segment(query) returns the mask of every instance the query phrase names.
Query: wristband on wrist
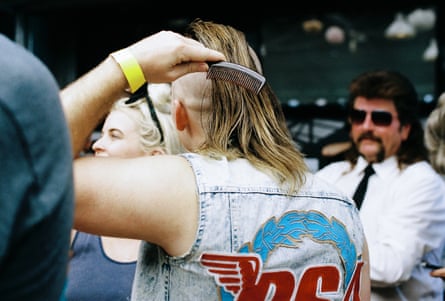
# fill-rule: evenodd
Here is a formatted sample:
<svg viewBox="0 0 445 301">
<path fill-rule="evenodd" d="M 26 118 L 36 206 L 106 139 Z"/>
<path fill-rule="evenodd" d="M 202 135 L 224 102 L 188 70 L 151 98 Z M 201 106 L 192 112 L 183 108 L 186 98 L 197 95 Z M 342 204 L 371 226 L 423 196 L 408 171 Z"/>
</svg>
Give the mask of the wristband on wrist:
<svg viewBox="0 0 445 301">
<path fill-rule="evenodd" d="M 110 54 L 119 65 L 129 85 L 130 91 L 132 94 L 141 87 L 146 81 L 143 73 L 141 68 L 136 59 L 130 51 L 126 48 L 117 51 Z"/>
</svg>

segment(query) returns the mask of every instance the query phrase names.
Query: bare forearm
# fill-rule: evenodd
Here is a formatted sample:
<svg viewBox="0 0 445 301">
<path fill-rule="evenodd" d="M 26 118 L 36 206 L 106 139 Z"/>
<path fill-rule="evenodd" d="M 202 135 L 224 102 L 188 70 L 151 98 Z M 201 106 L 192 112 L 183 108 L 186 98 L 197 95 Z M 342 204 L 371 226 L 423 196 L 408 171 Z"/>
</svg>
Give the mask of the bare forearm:
<svg viewBox="0 0 445 301">
<path fill-rule="evenodd" d="M 73 153 L 76 158 L 85 144 L 86 140 L 97 125 L 106 115 L 115 101 L 124 95 L 126 89 L 147 80 L 151 82 L 170 82 L 187 73 L 194 72 L 205 72 L 209 69 L 206 62 L 223 60 L 226 58 L 221 53 L 204 47 L 196 41 L 168 31 L 163 31 L 143 39 L 125 49 L 126 56 L 130 55 L 132 62 L 136 61 L 136 69 L 140 69 L 139 76 L 137 81 L 132 80 L 132 76 L 135 75 L 134 64 L 124 66 L 110 56 L 95 68 L 62 90 L 61 95 L 62 103 L 71 134 Z M 130 77 L 126 78 L 125 71 L 127 72 Z"/>
<path fill-rule="evenodd" d="M 66 87 L 61 92 L 61 98 L 63 107 L 71 134 L 72 146 L 74 156 L 76 157 L 85 145 L 86 140 L 95 128 L 109 111 L 113 103 L 119 98 L 124 96 L 127 83 L 125 78 L 117 63 L 111 57 L 107 57 L 102 63 Z"/>
</svg>

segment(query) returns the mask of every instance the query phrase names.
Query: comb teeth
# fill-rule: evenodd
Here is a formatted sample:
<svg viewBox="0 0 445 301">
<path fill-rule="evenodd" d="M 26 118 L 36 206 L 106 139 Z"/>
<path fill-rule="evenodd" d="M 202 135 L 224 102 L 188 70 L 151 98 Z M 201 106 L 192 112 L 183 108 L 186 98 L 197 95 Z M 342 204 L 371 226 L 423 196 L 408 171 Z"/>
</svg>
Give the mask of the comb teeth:
<svg viewBox="0 0 445 301">
<path fill-rule="evenodd" d="M 250 69 L 238 64 L 226 62 L 220 62 L 216 63 L 211 63 L 209 70 L 207 74 L 207 79 L 212 79 L 228 81 L 232 82 L 249 90 L 257 94 L 259 93 L 261 89 L 264 85 L 266 80 L 264 76 Z"/>
</svg>

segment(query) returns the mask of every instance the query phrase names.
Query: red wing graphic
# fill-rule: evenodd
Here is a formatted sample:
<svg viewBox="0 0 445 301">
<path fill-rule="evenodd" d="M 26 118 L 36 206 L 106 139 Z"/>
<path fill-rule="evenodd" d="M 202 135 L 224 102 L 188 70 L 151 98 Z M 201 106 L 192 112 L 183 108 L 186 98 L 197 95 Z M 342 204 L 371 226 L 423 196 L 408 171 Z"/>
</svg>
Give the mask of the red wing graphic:
<svg viewBox="0 0 445 301">
<path fill-rule="evenodd" d="M 251 254 L 247 255 L 238 254 L 234 255 L 209 254 L 205 253 L 201 257 L 201 264 L 206 267 L 208 272 L 214 276 L 217 284 L 224 287 L 226 291 L 231 292 L 235 295 L 237 295 L 241 289 L 246 289 L 250 287 L 254 287 L 258 281 L 262 266 L 262 263 L 259 257 Z"/>
</svg>

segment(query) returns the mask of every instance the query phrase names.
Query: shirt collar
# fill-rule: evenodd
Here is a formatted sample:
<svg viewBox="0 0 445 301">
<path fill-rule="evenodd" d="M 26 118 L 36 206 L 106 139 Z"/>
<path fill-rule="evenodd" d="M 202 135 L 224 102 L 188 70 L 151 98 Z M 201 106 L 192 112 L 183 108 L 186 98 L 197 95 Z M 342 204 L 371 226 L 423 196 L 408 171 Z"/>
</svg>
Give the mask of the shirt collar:
<svg viewBox="0 0 445 301">
<path fill-rule="evenodd" d="M 394 173 L 399 173 L 397 158 L 396 156 L 392 156 L 379 163 L 373 163 L 372 165 L 377 175 L 382 178 L 392 177 Z M 359 156 L 355 169 L 358 173 L 362 174 L 368 163 L 362 156 Z"/>
</svg>

